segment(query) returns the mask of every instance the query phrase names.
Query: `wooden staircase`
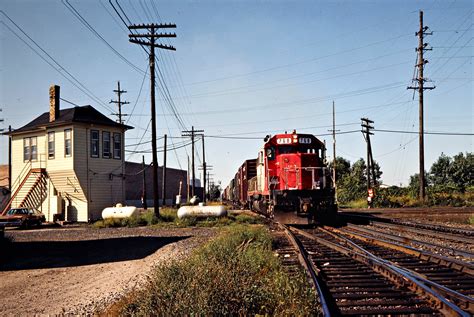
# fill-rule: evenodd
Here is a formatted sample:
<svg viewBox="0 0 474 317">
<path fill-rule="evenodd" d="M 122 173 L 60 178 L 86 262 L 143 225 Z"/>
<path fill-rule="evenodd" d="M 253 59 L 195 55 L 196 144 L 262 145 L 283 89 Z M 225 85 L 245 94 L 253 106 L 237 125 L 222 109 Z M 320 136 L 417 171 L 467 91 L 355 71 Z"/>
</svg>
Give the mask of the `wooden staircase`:
<svg viewBox="0 0 474 317">
<path fill-rule="evenodd" d="M 47 197 L 47 180 L 48 176 L 45 168 L 29 168 L 24 177 L 20 177 L 17 181 L 19 183 L 14 192 L 4 206 L 3 206 L 1 214 L 4 215 L 10 208 L 13 202 L 18 202 L 21 198 L 21 200 L 17 207 L 24 207 L 39 208 L 43 202 Z"/>
</svg>

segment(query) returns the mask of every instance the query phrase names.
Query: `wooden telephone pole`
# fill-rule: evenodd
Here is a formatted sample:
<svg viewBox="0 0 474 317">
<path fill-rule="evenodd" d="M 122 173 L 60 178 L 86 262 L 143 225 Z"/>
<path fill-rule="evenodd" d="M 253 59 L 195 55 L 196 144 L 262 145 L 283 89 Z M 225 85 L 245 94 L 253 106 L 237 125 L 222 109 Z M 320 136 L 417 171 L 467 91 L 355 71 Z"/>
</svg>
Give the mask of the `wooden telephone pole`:
<svg viewBox="0 0 474 317">
<path fill-rule="evenodd" d="M 337 166 L 336 153 L 336 134 L 339 130 L 335 130 L 335 104 L 333 100 L 332 108 L 333 122 L 333 129 L 328 131 L 332 132 L 333 141 L 333 179 L 334 185 L 333 183 L 335 194 L 335 199 L 337 203 L 337 192 L 336 173 Z"/>
<path fill-rule="evenodd" d="M 431 90 L 436 87 L 425 87 L 424 84 L 427 80 L 424 76 L 424 65 L 428 63 L 428 60 L 425 60 L 423 56 L 424 51 L 432 50 L 432 48 L 428 48 L 428 43 L 424 43 L 424 35 L 432 35 L 432 32 L 427 32 L 428 28 L 427 26 L 423 26 L 423 11 L 420 11 L 419 17 L 420 21 L 420 26 L 419 31 L 414 34 L 419 37 L 419 44 L 416 50 L 418 54 L 417 59 L 417 65 L 415 65 L 418 69 L 418 77 L 412 80 L 417 82 L 418 85 L 407 87 L 407 89 L 417 90 L 419 95 L 419 181 L 420 185 L 419 192 L 419 196 L 420 200 L 425 200 L 426 195 L 425 190 L 426 184 L 425 180 L 424 159 L 424 110 L 423 90 Z"/>
<path fill-rule="evenodd" d="M 164 137 L 164 142 L 163 161 L 162 180 L 162 206 L 165 206 L 166 202 L 166 190 L 167 174 L 167 170 L 166 172 L 167 166 L 167 134 L 165 134 Z"/>
<path fill-rule="evenodd" d="M 126 101 L 121 101 L 121 96 L 123 93 L 127 93 L 127 91 L 123 90 L 120 89 L 120 81 L 118 81 L 117 84 L 118 87 L 117 90 L 113 90 L 116 94 L 117 92 L 117 100 L 112 100 L 108 103 L 112 103 L 117 104 L 118 108 L 118 113 L 112 113 L 112 115 L 114 115 L 118 117 L 117 123 L 118 122 L 119 124 L 123 124 L 122 117 L 123 116 L 127 116 L 127 114 L 122 114 L 122 105 L 125 105 L 130 103 Z"/>
<path fill-rule="evenodd" d="M 204 130 L 195 130 L 193 125 L 191 131 L 182 131 L 182 136 L 185 137 L 191 137 L 192 150 L 191 157 L 191 166 L 192 180 L 191 178 L 192 189 L 191 196 L 194 196 L 195 194 L 195 154 L 194 156 L 195 148 L 194 144 L 195 142 L 195 137 L 204 133 Z"/>
<path fill-rule="evenodd" d="M 177 50 L 172 46 L 156 43 L 156 40 L 160 38 L 167 38 L 176 37 L 176 34 L 166 33 L 157 33 L 158 29 L 169 28 L 176 28 L 176 24 L 141 24 L 139 25 L 130 25 L 128 30 L 145 30 L 149 32 L 145 34 L 129 34 L 129 41 L 133 43 L 150 47 L 149 57 L 151 94 L 151 99 L 152 143 L 152 158 L 153 162 L 152 166 L 153 176 L 153 199 L 156 216 L 159 216 L 158 180 L 158 165 L 156 139 L 156 120 L 155 97 L 155 48 L 167 49 L 168 50 Z M 143 38 L 148 40 L 146 41 L 141 39 Z"/>
<path fill-rule="evenodd" d="M 373 160 L 371 144 L 370 139 L 370 135 L 374 135 L 370 131 L 374 129 L 373 125 L 371 125 L 375 122 L 366 118 L 361 118 L 362 134 L 363 132 L 367 145 L 367 173 L 366 171 L 367 177 L 367 189 L 368 197 L 370 197 L 370 200 L 368 200 L 369 208 L 371 207 L 373 201 L 374 193 L 374 188 L 377 183 L 375 172 L 375 165 Z M 372 185 L 373 182 L 373 187 Z"/>
</svg>

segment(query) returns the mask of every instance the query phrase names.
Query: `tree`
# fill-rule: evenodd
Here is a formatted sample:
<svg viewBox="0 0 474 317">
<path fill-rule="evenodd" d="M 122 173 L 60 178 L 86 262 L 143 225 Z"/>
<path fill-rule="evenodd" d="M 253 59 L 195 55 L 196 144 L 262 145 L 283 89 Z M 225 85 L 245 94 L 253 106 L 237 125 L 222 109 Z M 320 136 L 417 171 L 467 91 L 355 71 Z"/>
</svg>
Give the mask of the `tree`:
<svg viewBox="0 0 474 317">
<path fill-rule="evenodd" d="M 467 151 L 465 156 L 462 152 L 452 158 L 442 153 L 437 160 L 431 167 L 430 172 L 427 176 L 427 180 L 429 180 L 431 186 L 437 191 L 456 191 L 464 192 L 469 187 L 474 185 L 473 175 L 474 165 L 474 154 Z M 410 188 L 412 182 L 410 177 Z"/>
<path fill-rule="evenodd" d="M 337 182 L 338 188 L 338 200 L 343 203 L 346 203 L 354 200 L 361 199 L 365 199 L 367 196 L 367 167 L 364 159 L 361 158 L 354 163 L 350 168 L 348 173 L 344 174 Z M 375 183 L 379 186 L 382 172 L 378 163 L 374 162 L 374 166 L 376 177 Z"/>
<path fill-rule="evenodd" d="M 452 177 L 451 173 L 452 167 L 452 159 L 443 153 L 442 152 L 437 161 L 433 163 L 431 167 L 430 172 L 427 178 L 434 186 L 446 186 L 453 185 Z"/>
<path fill-rule="evenodd" d="M 410 195 L 415 198 L 418 197 L 419 193 L 420 182 L 419 181 L 419 175 L 418 173 L 414 173 L 416 174 L 410 176 L 409 185 L 409 187 L 408 185 Z M 425 178 L 427 181 L 427 186 L 431 186 L 429 185 L 431 184 L 429 174 L 425 172 Z"/>
<path fill-rule="evenodd" d="M 350 173 L 350 168 L 351 166 L 350 161 L 344 158 L 338 156 L 337 158 L 336 156 L 336 182 L 346 175 Z M 329 165 L 331 169 L 332 167 L 333 169 L 333 161 L 331 161 Z"/>
<path fill-rule="evenodd" d="M 213 183 L 210 186 L 209 193 L 208 193 L 210 201 L 217 200 L 220 198 L 220 197 L 222 189 L 221 188 L 220 183 L 217 185 Z"/>
<path fill-rule="evenodd" d="M 451 169 L 451 173 L 452 181 L 459 191 L 464 192 L 469 187 L 474 186 L 473 172 L 474 170 L 474 157 L 473 153 L 467 152 L 465 156 L 462 152 L 453 157 Z"/>
</svg>

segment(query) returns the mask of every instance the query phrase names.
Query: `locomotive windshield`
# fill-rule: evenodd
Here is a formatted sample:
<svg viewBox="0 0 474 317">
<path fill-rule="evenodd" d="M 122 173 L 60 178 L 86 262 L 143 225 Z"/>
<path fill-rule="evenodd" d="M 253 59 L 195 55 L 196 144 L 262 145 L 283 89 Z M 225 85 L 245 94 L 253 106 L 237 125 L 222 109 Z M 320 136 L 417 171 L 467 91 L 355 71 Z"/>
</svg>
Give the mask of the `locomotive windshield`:
<svg viewBox="0 0 474 317">
<path fill-rule="evenodd" d="M 278 153 L 281 154 L 286 154 L 301 153 L 318 154 L 318 149 L 313 146 L 301 145 L 297 146 L 279 146 L 278 149 Z"/>
</svg>

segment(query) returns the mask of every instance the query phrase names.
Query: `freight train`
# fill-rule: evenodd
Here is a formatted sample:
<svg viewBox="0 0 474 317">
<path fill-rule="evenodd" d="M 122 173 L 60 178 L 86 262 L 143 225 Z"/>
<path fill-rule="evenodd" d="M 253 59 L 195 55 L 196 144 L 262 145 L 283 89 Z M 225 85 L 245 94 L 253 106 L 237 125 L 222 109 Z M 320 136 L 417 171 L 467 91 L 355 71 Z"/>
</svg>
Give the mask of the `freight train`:
<svg viewBox="0 0 474 317">
<path fill-rule="evenodd" d="M 334 184 L 325 156 L 326 145 L 313 135 L 309 134 L 299 134 L 294 131 L 290 133 L 279 134 L 265 137 L 263 146 L 260 150 L 256 159 L 246 160 L 239 168 L 233 179 L 223 192 L 223 199 L 233 204 L 251 209 L 267 216 L 280 218 L 287 222 L 301 222 L 296 219 L 307 219 L 309 223 L 324 221 L 334 218 L 337 211 Z"/>
</svg>

